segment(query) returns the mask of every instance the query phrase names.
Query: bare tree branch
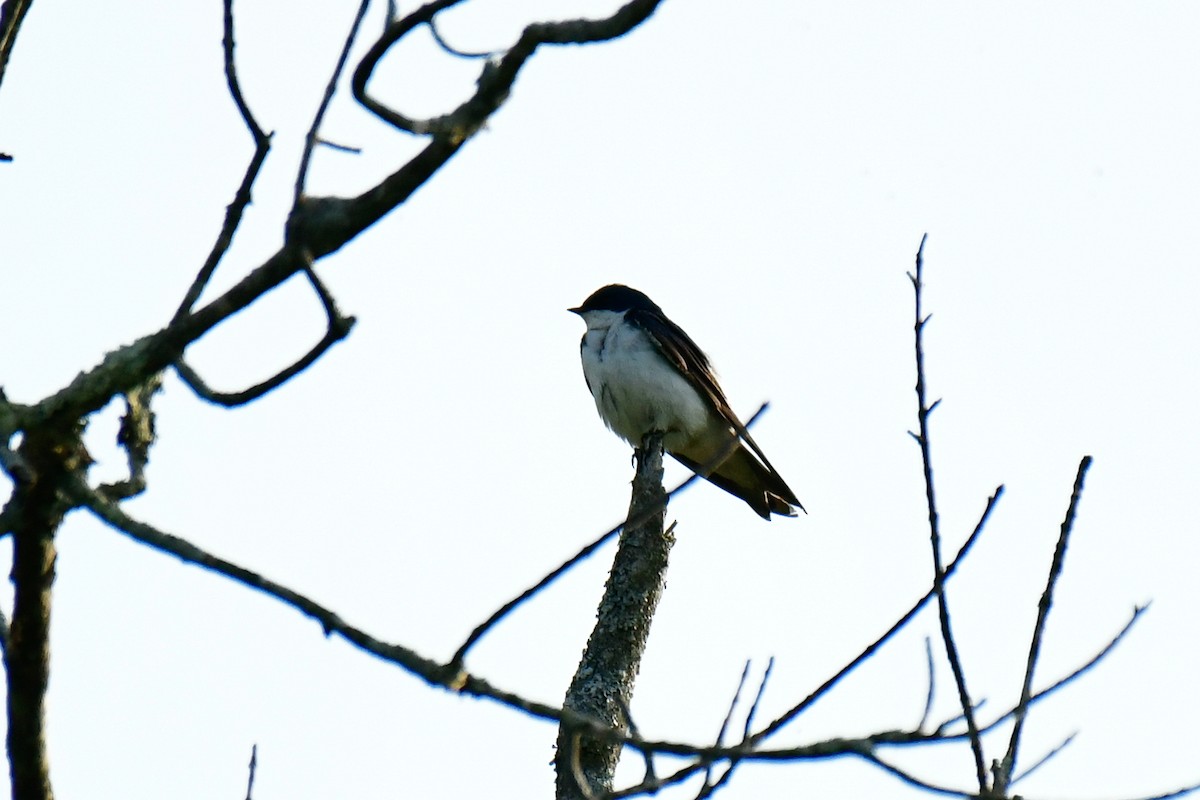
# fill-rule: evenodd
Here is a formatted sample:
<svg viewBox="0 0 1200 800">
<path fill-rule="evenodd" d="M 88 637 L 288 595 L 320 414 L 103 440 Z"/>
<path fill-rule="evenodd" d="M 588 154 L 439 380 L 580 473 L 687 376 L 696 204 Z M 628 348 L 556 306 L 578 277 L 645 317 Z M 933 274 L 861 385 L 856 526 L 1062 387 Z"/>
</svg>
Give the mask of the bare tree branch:
<svg viewBox="0 0 1200 800">
<path fill-rule="evenodd" d="M 747 713 L 744 721 L 741 741 L 744 746 L 751 738 L 751 731 L 758 708 L 761 702 L 774 665 L 774 657 L 771 657 L 764 671 L 755 697 Z M 710 797 L 717 791 L 729 783 L 737 766 L 743 761 L 738 758 L 731 758 L 721 776 L 715 782 L 711 782 L 711 767 L 706 767 L 704 779 L 701 789 L 697 796 L 697 800 Z M 722 743 L 718 738 L 718 745 Z"/>
<path fill-rule="evenodd" d="M 424 120 L 413 119 L 386 106 L 367 93 L 366 88 L 374 69 L 390 48 L 418 26 L 431 24 L 437 14 L 458 4 L 463 0 L 437 0 L 427 3 L 389 26 L 360 62 L 352 80 L 352 91 L 357 101 L 382 120 L 401 130 L 420 135 L 430 135 L 460 143 L 474 135 L 507 98 L 523 64 L 541 44 L 582 44 L 610 40 L 628 33 L 650 17 L 662 0 L 631 0 L 607 18 L 534 23 L 527 26 L 515 44 L 499 58 L 487 62 L 478 80 L 476 92 L 451 113 Z"/>
<path fill-rule="evenodd" d="M 503 605 L 473 630 L 452 658 L 451 663 L 461 666 L 469 650 L 489 631 L 505 617 L 519 606 L 547 587 L 577 564 L 584 560 L 628 526 L 642 525 L 653 515 L 662 511 L 670 500 L 700 479 L 701 474 L 706 474 L 708 469 L 721 463 L 738 443 L 734 441 L 719 453 L 699 471 L 689 477 L 669 492 L 663 500 L 663 508 L 651 506 L 644 509 L 641 517 L 623 522 L 615 526 L 587 545 L 577 553 L 523 592 Z M 769 403 L 763 403 L 747 421 L 745 427 L 752 427 L 769 407 Z"/>
<path fill-rule="evenodd" d="M 562 706 L 617 730 L 625 726 L 621 708 L 628 706 L 657 605 L 664 587 L 669 553 L 674 542 L 673 527 L 664 530 L 666 494 L 662 484 L 663 466 L 662 432 L 648 434 L 636 454 L 637 465 L 628 517 L 631 522 L 645 518 L 643 525 L 626 524 L 597 614 L 597 620 Z M 556 763 L 556 798 L 582 798 L 609 792 L 622 745 L 582 735 L 565 720 L 560 726 Z"/>
<path fill-rule="evenodd" d="M 68 484 L 68 493 L 111 526 L 138 541 L 230 578 L 276 598 L 320 622 L 327 635 L 336 633 L 360 649 L 399 666 L 437 686 L 475 696 L 486 697 L 539 718 L 560 721 L 565 728 L 585 734 L 589 738 L 632 747 L 647 756 L 656 753 L 695 758 L 695 762 L 664 778 L 646 777 L 638 786 L 602 795 L 610 798 L 627 797 L 655 792 L 664 787 L 677 784 L 716 761 L 750 760 L 759 761 L 792 761 L 826 759 L 839 756 L 872 754 L 880 746 L 912 746 L 961 740 L 963 736 L 938 732 L 904 731 L 884 732 L 857 739 L 832 739 L 797 747 L 772 750 L 755 750 L 755 736 L 738 745 L 702 747 L 678 742 L 645 740 L 630 731 L 621 731 L 621 720 L 612 726 L 573 710 L 550 707 L 499 689 L 482 679 L 423 658 L 403 646 L 385 643 L 345 623 L 338 615 L 303 596 L 246 569 L 208 554 L 191 544 L 131 518 L 77 477 Z M 1031 697 L 1031 705 L 1077 675 L 1078 671 Z M 628 721 L 627 712 L 622 712 L 621 719 Z M 965 544 L 959 559 L 969 548 Z M 957 565 L 952 562 L 947 574 Z"/>
<path fill-rule="evenodd" d="M 741 694 L 749 675 L 751 662 L 747 660 L 742 671 L 733 697 L 731 701 L 727 712 L 718 731 L 715 741 L 715 746 L 722 746 L 725 741 L 725 736 L 741 698 Z M 704 779 L 700 790 L 697 795 L 697 800 L 710 796 L 713 789 L 712 777 L 714 765 L 710 763 L 705 766 Z M 727 777 L 732 771 L 732 763 L 717 782 L 719 783 Z"/>
<path fill-rule="evenodd" d="M 943 567 L 939 523 L 935 496 L 928 424 L 929 416 L 938 403 L 927 404 L 923 346 L 923 330 L 929 318 L 922 313 L 922 290 L 923 250 L 928 235 L 922 237 L 916 258 L 915 274 L 908 274 L 914 287 L 915 303 L 915 351 L 916 355 L 919 434 L 914 435 L 920 447 L 926 492 L 934 573 L 934 590 L 938 600 L 939 621 L 944 645 L 967 726 L 981 795 L 987 788 L 988 780 L 983 751 L 961 660 L 953 635 L 947 598 L 945 591 L 945 571 Z"/>
<path fill-rule="evenodd" d="M 1019 702 L 1014 715 L 1014 722 L 1007 751 L 1002 761 L 994 790 L 1002 794 L 1008 790 L 1016 766 L 1019 746 L 1025 720 L 1028 711 L 1034 672 L 1037 664 L 1046 623 L 1052 603 L 1054 590 L 1063 569 L 1066 551 L 1085 477 L 1092 462 L 1091 456 L 1085 456 L 1080 463 L 1065 518 L 1060 529 L 1060 534 L 1053 557 L 1045 588 L 1038 606 L 1038 614 L 1031 640 L 1029 653 Z"/>
</svg>

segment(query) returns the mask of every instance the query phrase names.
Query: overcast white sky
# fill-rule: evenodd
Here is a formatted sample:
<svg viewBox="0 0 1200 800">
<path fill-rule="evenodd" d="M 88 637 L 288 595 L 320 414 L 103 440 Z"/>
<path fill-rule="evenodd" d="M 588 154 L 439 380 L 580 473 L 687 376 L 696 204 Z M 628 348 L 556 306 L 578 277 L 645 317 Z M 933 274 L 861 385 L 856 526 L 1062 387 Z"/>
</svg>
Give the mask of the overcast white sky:
<svg viewBox="0 0 1200 800">
<path fill-rule="evenodd" d="M 1197 560 L 1200 147 L 1200 10 L 1192 3 L 666 3 L 652 20 L 619 43 L 538 52 L 493 123 L 405 206 L 319 267 L 357 329 L 301 379 L 247 408 L 229 412 L 197 401 L 172 377 L 157 402 L 159 430 L 146 496 L 128 504 L 130 513 L 316 598 L 374 634 L 444 660 L 478 621 L 623 516 L 631 473 L 627 448 L 600 423 L 578 366 L 579 320 L 563 310 L 616 280 L 645 290 L 709 352 L 737 409 L 773 402 L 755 435 L 811 514 L 767 524 L 723 491 L 700 485 L 671 506 L 679 537 L 632 709 L 644 735 L 704 742 L 715 735 L 745 659 L 777 659 L 762 716 L 785 710 L 874 638 L 926 588 L 930 572 L 914 415 L 910 285 L 904 276 L 926 231 L 928 334 L 935 468 L 948 548 L 967 534 L 996 484 L 1008 490 L 951 596 L 971 688 L 996 710 L 1016 696 L 1038 598 L 1080 457 L 1095 456 L 1048 633 L 1039 686 L 1086 660 L 1146 600 L 1155 604 L 1137 630 L 1098 670 L 1030 715 L 1025 763 L 1078 729 L 1077 741 L 1019 789 L 1029 798 L 1137 797 L 1200 780 L 1195 760 Z M 49 718 L 53 776 L 60 797 L 242 797 L 251 743 L 260 755 L 255 797 L 551 797 L 554 728 L 489 703 L 449 695 L 359 653 L 277 603 L 137 545 L 77 513 L 60 535 Z M 219 2 L 34 4 L 0 93 L 0 148 L 17 159 L 1 167 L 0 382 L 13 400 L 35 402 L 116 347 L 165 324 L 207 252 L 251 150 L 221 77 Z M 277 144 L 213 291 L 229 285 L 279 247 L 300 142 L 357 3 L 239 2 L 239 55 L 247 100 Z M 469 659 L 471 671 L 536 699 L 559 703 L 592 623 L 611 548 L 494 631 Z M 931 613 L 776 741 L 780 745 L 915 725 L 925 698 L 923 637 L 937 630 Z M 304 352 L 321 333 L 320 305 L 295 282 L 244 314 L 192 350 L 191 360 L 220 389 L 242 389 Z M 380 125 L 340 94 L 323 133 L 364 153 L 320 152 L 311 177 L 313 193 L 349 195 L 371 185 L 422 145 Z M 860 763 L 746 766 L 724 798 L 910 798 L 914 792 Z M 447 110 L 471 88 L 478 66 L 439 56 L 423 33 L 385 62 L 374 92 L 415 115 Z M 616 3 L 477 2 L 446 16 L 443 32 L 463 49 L 504 48 L 528 19 L 608 12 Z M 947 747 L 897 759 L 940 782 L 970 787 L 969 753 Z M 90 429 L 98 480 L 121 474 L 112 407 Z M 955 713 L 949 673 L 941 669 L 936 715 Z M 379 31 L 384 4 L 376 3 L 366 30 Z"/>
</svg>

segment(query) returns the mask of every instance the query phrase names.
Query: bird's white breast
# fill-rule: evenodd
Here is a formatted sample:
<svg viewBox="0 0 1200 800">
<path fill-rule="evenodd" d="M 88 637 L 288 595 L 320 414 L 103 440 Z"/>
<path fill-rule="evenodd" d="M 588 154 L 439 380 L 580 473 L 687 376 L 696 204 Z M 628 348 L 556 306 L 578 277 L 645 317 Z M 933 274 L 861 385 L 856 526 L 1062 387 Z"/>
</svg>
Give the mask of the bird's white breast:
<svg viewBox="0 0 1200 800">
<path fill-rule="evenodd" d="M 642 328 L 624 322 L 624 313 L 611 311 L 589 311 L 582 314 L 588 327 L 581 349 L 583 369 L 601 417 L 609 428 L 635 447 L 640 447 L 644 435 L 655 430 L 667 432 L 663 443 L 669 451 L 679 449 L 709 426 L 709 406 L 694 387 L 659 352 Z"/>
</svg>

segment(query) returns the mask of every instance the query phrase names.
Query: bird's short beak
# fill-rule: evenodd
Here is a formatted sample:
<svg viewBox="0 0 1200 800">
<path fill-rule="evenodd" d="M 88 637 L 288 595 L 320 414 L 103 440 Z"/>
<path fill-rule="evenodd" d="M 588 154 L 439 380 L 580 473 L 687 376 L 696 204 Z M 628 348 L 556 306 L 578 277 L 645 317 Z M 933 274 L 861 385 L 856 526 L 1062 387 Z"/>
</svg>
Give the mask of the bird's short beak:
<svg viewBox="0 0 1200 800">
<path fill-rule="evenodd" d="M 576 307 L 566 309 L 570 312 L 579 315 L 583 314 L 581 308 Z"/>
</svg>

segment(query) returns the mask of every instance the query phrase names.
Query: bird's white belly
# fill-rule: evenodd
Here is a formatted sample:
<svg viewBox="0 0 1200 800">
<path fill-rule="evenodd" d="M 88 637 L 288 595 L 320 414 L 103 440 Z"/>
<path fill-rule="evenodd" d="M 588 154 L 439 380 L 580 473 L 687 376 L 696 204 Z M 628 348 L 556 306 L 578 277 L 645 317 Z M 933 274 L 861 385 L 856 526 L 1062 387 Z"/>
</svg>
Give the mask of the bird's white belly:
<svg viewBox="0 0 1200 800">
<path fill-rule="evenodd" d="M 599 414 L 609 428 L 635 447 L 640 447 L 644 436 L 651 431 L 665 431 L 664 445 L 667 450 L 679 449 L 707 427 L 709 413 L 706 403 L 694 387 L 656 350 L 643 333 L 635 329 L 618 326 L 611 330 L 590 330 L 581 352 L 584 371 L 593 394 Z"/>
</svg>

